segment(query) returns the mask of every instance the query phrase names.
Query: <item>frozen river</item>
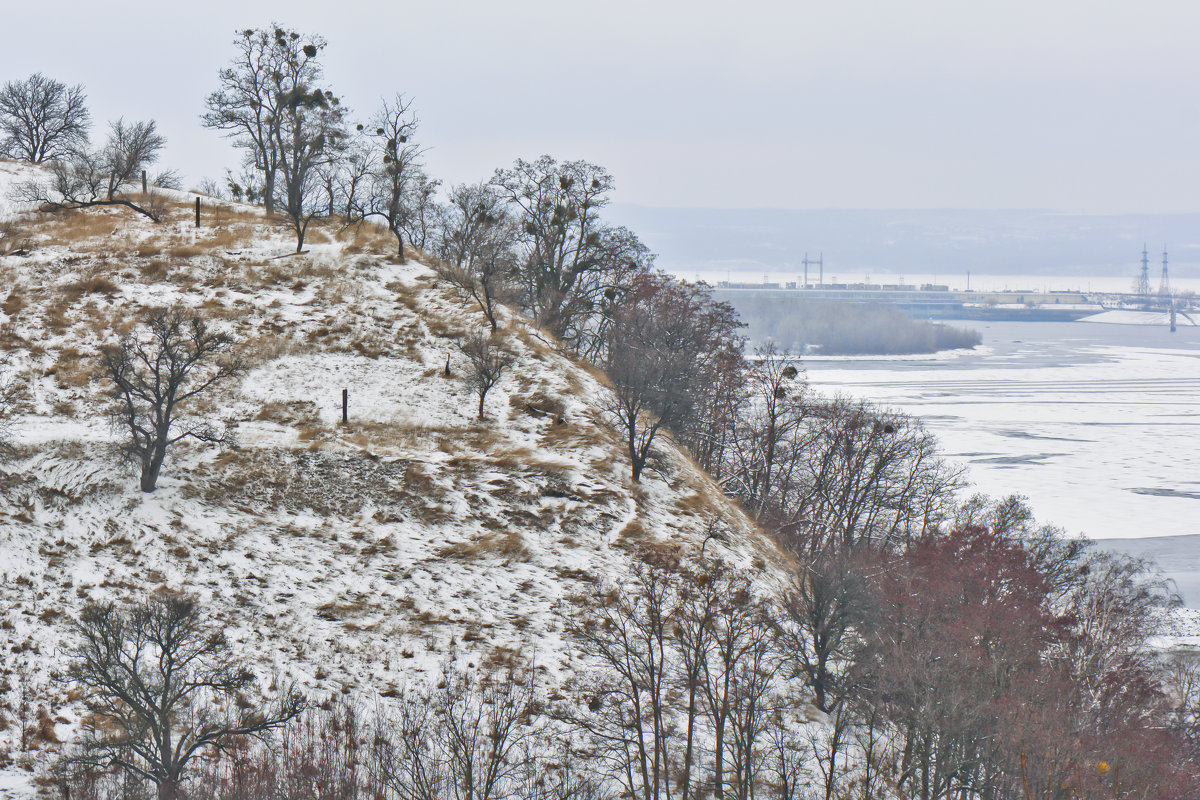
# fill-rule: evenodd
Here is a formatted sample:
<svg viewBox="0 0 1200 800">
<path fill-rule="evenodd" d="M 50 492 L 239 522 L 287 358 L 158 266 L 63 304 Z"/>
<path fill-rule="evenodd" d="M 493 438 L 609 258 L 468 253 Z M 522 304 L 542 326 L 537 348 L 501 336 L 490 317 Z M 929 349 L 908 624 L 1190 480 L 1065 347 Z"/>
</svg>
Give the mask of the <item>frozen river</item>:
<svg viewBox="0 0 1200 800">
<path fill-rule="evenodd" d="M 1200 328 L 1182 328 L 1173 335 L 1166 328 L 1084 323 L 997 323 L 963 322 L 954 324 L 980 329 L 985 343 L 975 350 L 927 357 L 804 359 L 810 383 L 818 389 L 864 398 L 919 416 L 939 439 L 947 455 L 968 467 L 968 478 L 977 489 L 996 496 L 1017 493 L 1027 496 L 1039 519 L 1094 538 L 1137 538 L 1200 534 Z"/>
</svg>

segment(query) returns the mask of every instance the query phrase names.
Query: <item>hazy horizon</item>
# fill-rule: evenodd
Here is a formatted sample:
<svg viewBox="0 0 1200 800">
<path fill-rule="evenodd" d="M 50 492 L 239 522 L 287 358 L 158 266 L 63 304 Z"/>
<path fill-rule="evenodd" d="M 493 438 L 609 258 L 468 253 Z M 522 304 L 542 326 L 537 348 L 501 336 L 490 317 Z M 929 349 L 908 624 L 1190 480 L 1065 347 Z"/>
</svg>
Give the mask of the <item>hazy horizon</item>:
<svg viewBox="0 0 1200 800">
<path fill-rule="evenodd" d="M 764 272 L 773 280 L 796 280 L 805 254 L 814 260 L 823 254 L 825 280 L 861 281 L 871 273 L 940 282 L 964 283 L 967 271 L 973 274 L 975 288 L 984 288 L 985 276 L 1050 276 L 1064 278 L 1064 285 L 1050 288 L 1087 288 L 1085 284 L 1068 287 L 1072 279 L 1111 277 L 1131 283 L 1140 268 L 1142 247 L 1148 247 L 1151 284 L 1158 287 L 1163 247 L 1167 248 L 1170 276 L 1179 288 L 1200 289 L 1200 214 L 1083 215 L 1041 211 L 957 209 L 945 210 L 886 210 L 842 209 L 822 210 L 658 208 L 617 202 L 606 211 L 609 218 L 634 230 L 658 256 L 657 266 L 685 277 L 761 281 Z"/>
<path fill-rule="evenodd" d="M 328 39 L 322 58 L 329 84 L 362 119 L 385 97 L 400 91 L 414 98 L 431 173 L 449 183 L 483 180 L 496 168 L 545 153 L 603 164 L 616 176 L 615 200 L 662 207 L 810 209 L 1040 209 L 1096 213 L 1200 212 L 1200 158 L 1192 132 L 1200 128 L 1200 64 L 1194 56 L 1194 32 L 1200 25 L 1200 5 L 1169 0 L 1114 6 L 1066 0 L 1049 5 L 1031 0 L 985 0 L 967 5 L 937 0 L 892 4 L 854 0 L 837 4 L 765 2 L 615 2 L 593 7 L 528 0 L 500 5 L 475 0 L 446 4 L 417 0 L 405 4 L 293 2 L 287 6 L 217 0 L 201 5 L 134 2 L 101 5 L 64 0 L 50 12 L 31 3 L 6 8 L 7 42 L 0 56 L 0 81 L 40 71 L 68 83 L 85 83 L 95 120 L 157 118 L 169 142 L 163 165 L 180 168 L 191 187 L 238 164 L 228 141 L 199 125 L 205 96 L 217 86 L 217 71 L 231 59 L 236 30 L 278 23 Z"/>
</svg>

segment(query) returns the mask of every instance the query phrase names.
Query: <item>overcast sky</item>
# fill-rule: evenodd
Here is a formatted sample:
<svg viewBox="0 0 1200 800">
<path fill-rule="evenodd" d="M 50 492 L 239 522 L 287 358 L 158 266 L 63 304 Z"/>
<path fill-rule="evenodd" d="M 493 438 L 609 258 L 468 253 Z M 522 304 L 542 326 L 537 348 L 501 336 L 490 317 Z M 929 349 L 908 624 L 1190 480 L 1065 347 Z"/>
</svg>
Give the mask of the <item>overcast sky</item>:
<svg viewBox="0 0 1200 800">
<path fill-rule="evenodd" d="M 191 184 L 237 163 L 226 142 L 197 122 L 218 70 L 231 56 L 235 30 L 278 22 L 328 38 L 323 58 L 331 86 L 362 117 L 396 90 L 415 97 L 431 173 L 449 182 L 478 180 L 517 157 L 584 158 L 607 166 L 617 178 L 616 200 L 658 206 L 816 208 L 1037 208 L 1092 212 L 1200 211 L 1200 4 L 1192 0 L 997 0 L 641 2 L 512 0 L 260 3 L 218 0 L 141 2 L 61 0 L 52 4 L 8 2 L 0 22 L 0 79 L 41 71 L 68 83 L 85 83 L 96 119 L 156 117 L 169 140 L 168 165 L 180 167 Z"/>
</svg>

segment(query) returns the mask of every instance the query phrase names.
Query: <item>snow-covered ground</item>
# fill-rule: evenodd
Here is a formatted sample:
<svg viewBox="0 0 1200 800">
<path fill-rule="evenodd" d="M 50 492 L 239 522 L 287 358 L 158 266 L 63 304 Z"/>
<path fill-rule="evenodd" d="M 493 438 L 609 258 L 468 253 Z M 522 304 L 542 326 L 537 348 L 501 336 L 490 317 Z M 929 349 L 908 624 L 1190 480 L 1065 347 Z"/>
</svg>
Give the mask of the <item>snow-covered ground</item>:
<svg viewBox="0 0 1200 800">
<path fill-rule="evenodd" d="M 141 596 L 162 586 L 197 593 L 267 680 L 295 681 L 314 694 L 351 692 L 388 697 L 407 683 L 436 675 L 448 660 L 475 666 L 506 663 L 518 652 L 536 664 L 548 686 L 567 679 L 582 663 L 565 629 L 595 581 L 622 581 L 639 547 L 695 549 L 715 530 L 706 548 L 744 566 L 769 564 L 774 553 L 745 517 L 690 460 L 667 443 L 639 487 L 630 487 L 628 462 L 602 408 L 607 391 L 597 374 L 564 356 L 515 316 L 507 318 L 508 340 L 518 362 L 486 399 L 488 419 L 480 423 L 456 341 L 483 324 L 482 315 L 415 259 L 400 265 L 386 256 L 394 245 L 369 233 L 312 232 L 308 254 L 295 257 L 286 231 L 265 223 L 258 211 L 228 207 L 214 212 L 200 231 L 192 229 L 189 205 L 181 204 L 170 220 L 156 226 L 127 212 L 100 210 L 27 223 L 38 244 L 32 255 L 0 257 L 0 329 L 8 376 L 18 385 L 17 458 L 0 465 L 0 564 L 7 600 L 0 624 L 8 691 L 30 683 L 66 732 L 78 713 L 54 678 L 64 668 L 60 649 L 67 622 L 86 601 Z M 146 496 L 113 454 L 97 353 L 147 307 L 174 304 L 196 309 L 239 340 L 252 369 L 213 401 L 212 411 L 236 428 L 240 448 L 227 451 L 181 444 L 169 455 L 158 491 Z M 349 389 L 350 425 L 340 426 L 341 389 Z M 0 185 L 21 174 L 1 164 Z M 0 748 L 15 734 L 0 731 Z"/>
</svg>

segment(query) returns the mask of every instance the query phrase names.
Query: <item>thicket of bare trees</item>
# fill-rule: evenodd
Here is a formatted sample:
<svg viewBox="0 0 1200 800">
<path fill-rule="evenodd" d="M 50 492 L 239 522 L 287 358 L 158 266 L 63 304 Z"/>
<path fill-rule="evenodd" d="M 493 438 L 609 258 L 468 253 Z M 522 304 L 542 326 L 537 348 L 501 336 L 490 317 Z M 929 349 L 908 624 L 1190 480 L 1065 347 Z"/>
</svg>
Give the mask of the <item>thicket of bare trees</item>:
<svg viewBox="0 0 1200 800">
<path fill-rule="evenodd" d="M 166 142 L 153 120 L 128 123 L 120 119 L 110 124 L 109 135 L 103 147 L 95 151 L 75 150 L 50 162 L 48 180 L 34 178 L 14 188 L 16 199 L 33 205 L 46 212 L 106 206 L 121 206 L 129 208 L 157 222 L 162 220 L 165 213 L 164 198 L 153 190 L 145 194 L 132 192 L 140 186 L 142 173 L 157 161 Z M 179 188 L 176 174 L 167 170 L 154 177 L 150 183 L 160 188 Z"/>
<path fill-rule="evenodd" d="M 86 95 L 82 85 L 69 86 L 36 72 L 25 79 L 6 82 L 0 92 L 0 154 L 37 164 L 64 158 L 87 150 L 90 113 L 86 105 Z"/>
<path fill-rule="evenodd" d="M 752 573 L 662 548 L 642 551 L 627 577 L 599 579 L 568 616 L 568 633 L 587 661 L 563 686 L 538 687 L 527 664 L 486 672 L 445 671 L 434 688 L 415 685 L 380 707 L 334 701 L 285 726 L 301 707 L 293 692 L 267 707 L 253 701 L 251 679 L 188 600 L 155 600 L 134 607 L 92 606 L 79 620 L 70 676 L 90 690 L 89 735 L 56 776 L 76 800 L 133 800 L 153 784 L 161 797 L 246 798 L 366 800 L 668 798 L 866 798 L 1020 800 L 1101 797 L 1167 800 L 1194 795 L 1200 774 L 1191 756 L 1200 701 L 1195 660 L 1165 659 L 1141 646 L 1169 599 L 1136 562 L 1075 550 L 1064 560 L 1046 559 L 1041 530 L 966 526 L 929 534 L 905 546 L 859 553 L 835 567 L 826 561 L 798 572 L 791 592 L 764 591 Z M 244 691 L 232 718 L 209 697 L 236 686 Z M 837 614 L 810 611 L 833 598 Z M 828 633 L 839 642 L 813 644 Z"/>
<path fill-rule="evenodd" d="M 210 329 L 205 321 L 180 309 L 152 311 L 142 324 L 117 344 L 103 349 L 105 371 L 112 384 L 111 422 L 122 437 L 122 450 L 127 459 L 139 467 L 142 492 L 154 491 L 168 448 L 173 444 L 187 438 L 222 444 L 232 443 L 232 434 L 203 415 L 191 415 L 198 401 L 223 381 L 239 374 L 242 368 L 232 349 L 233 341 L 227 334 Z"/>
<path fill-rule="evenodd" d="M 254 719 L 271 724 L 223 737 L 209 758 L 197 759 L 180 785 L 182 796 L 214 800 L 338 798 L 344 800 L 591 800 L 603 797 L 585 760 L 572 746 L 570 734 L 546 715 L 545 699 L 538 696 L 528 666 L 520 665 L 480 675 L 446 669 L 435 687 L 411 687 L 384 708 L 350 700 L 329 701 L 283 727 L 283 714 L 296 715 L 300 703 L 294 699 L 273 705 L 271 717 L 261 714 Z M 75 800 L 130 800 L 143 796 L 148 777 L 126 771 L 104 773 L 77 769 L 78 756 L 66 763 L 55 781 Z"/>
</svg>

